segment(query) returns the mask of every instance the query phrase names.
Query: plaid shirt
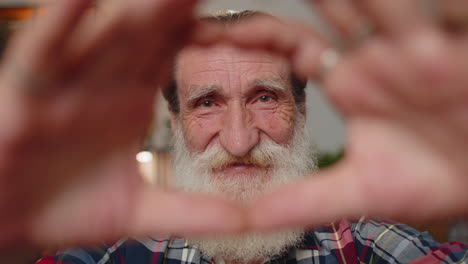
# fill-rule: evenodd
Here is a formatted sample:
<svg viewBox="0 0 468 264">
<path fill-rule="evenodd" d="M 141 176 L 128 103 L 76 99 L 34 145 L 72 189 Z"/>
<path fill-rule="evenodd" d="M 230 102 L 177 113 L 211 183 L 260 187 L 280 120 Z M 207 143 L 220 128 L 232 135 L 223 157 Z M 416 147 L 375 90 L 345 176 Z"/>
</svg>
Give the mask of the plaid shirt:
<svg viewBox="0 0 468 264">
<path fill-rule="evenodd" d="M 332 263 L 349 264 L 376 263 L 423 263 L 427 264 L 438 263 L 463 263 L 468 264 L 468 247 L 458 242 L 440 244 L 436 242 L 426 233 L 421 233 L 405 225 L 389 221 L 377 221 L 362 219 L 354 224 L 344 220 L 315 230 L 308 233 L 301 246 L 291 248 L 285 255 L 276 257 L 269 261 L 268 264 L 296 264 Z M 55 256 L 47 257 L 40 260 L 36 264 L 212 264 L 216 261 L 204 257 L 202 253 L 195 247 L 188 245 L 185 239 L 169 239 L 165 238 L 153 239 L 148 238 L 136 240 L 123 239 L 114 244 L 91 250 L 73 249 L 62 251 Z M 215 263 L 224 264 L 222 260 Z"/>
</svg>

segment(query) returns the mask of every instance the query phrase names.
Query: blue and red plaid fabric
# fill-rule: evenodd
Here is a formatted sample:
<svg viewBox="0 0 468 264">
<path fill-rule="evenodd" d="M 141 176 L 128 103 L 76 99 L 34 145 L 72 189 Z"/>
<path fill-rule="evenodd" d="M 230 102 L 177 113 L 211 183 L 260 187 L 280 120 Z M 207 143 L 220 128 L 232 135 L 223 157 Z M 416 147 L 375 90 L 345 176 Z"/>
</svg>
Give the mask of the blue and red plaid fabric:
<svg viewBox="0 0 468 264">
<path fill-rule="evenodd" d="M 357 222 L 351 223 L 344 220 L 309 232 L 300 246 L 292 248 L 285 255 L 275 257 L 267 264 L 307 264 L 322 263 L 351 264 L 374 263 L 407 263 L 422 264 L 449 263 L 468 264 L 468 247 L 458 242 L 439 244 L 430 236 L 426 233 L 421 233 L 410 227 L 403 224 L 390 221 L 376 221 L 363 218 Z M 123 239 L 112 245 L 106 245 L 93 249 L 71 249 L 60 251 L 54 256 L 46 257 L 38 261 L 37 264 L 214 264 L 214 260 L 206 258 L 196 247 L 188 245 L 186 239 L 174 238 L 176 239 L 162 238 L 132 239 Z"/>
</svg>

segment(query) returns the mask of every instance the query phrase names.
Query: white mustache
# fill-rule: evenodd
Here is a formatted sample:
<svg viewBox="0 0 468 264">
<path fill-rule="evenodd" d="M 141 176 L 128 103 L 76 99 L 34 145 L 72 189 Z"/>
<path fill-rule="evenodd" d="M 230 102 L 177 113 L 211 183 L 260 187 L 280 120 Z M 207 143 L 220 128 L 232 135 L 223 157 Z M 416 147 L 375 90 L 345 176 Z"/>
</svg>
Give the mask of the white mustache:
<svg viewBox="0 0 468 264">
<path fill-rule="evenodd" d="M 210 160 L 208 165 L 214 170 L 220 170 L 234 164 L 252 165 L 263 168 L 267 168 L 272 166 L 273 162 L 272 157 L 266 154 L 257 147 L 243 157 L 237 157 L 232 155 L 220 146 L 209 151 L 209 153 L 206 153 L 206 158 Z"/>
<path fill-rule="evenodd" d="M 262 168 L 270 168 L 278 165 L 278 154 L 282 152 L 289 147 L 278 144 L 271 140 L 265 140 L 256 146 L 246 155 L 242 157 L 236 157 L 231 154 L 220 145 L 213 146 L 201 153 L 196 153 L 197 161 L 201 163 L 203 168 L 209 168 L 213 170 L 221 170 L 229 166 L 234 164 L 253 165 Z"/>
</svg>

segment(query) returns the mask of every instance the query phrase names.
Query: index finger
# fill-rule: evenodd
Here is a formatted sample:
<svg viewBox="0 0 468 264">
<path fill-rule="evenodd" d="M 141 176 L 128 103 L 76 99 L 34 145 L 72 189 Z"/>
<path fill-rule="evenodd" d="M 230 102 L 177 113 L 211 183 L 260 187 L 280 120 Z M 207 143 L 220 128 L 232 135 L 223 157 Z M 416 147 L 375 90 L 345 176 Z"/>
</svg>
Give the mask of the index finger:
<svg viewBox="0 0 468 264">
<path fill-rule="evenodd" d="M 204 194 L 198 194 L 170 191 L 164 191 L 147 188 L 141 195 L 134 212 L 134 221 L 130 225 L 130 229 L 131 235 L 143 235 L 154 234 L 155 232 L 182 235 L 198 236 L 203 235 L 226 234 L 235 234 L 245 231 L 246 225 L 244 211 L 237 205 L 224 199 Z"/>
<path fill-rule="evenodd" d="M 432 24 L 426 11 L 427 7 L 422 4 L 420 0 L 394 0 L 390 1 L 386 0 L 354 0 L 353 2 L 364 11 L 371 20 L 376 24 L 377 30 L 387 33 L 393 36 L 399 36 L 413 33 L 419 30 L 426 30 L 432 28 Z"/>
<path fill-rule="evenodd" d="M 279 228 L 314 226 L 319 226 L 325 224 L 344 218 L 356 218 L 365 214 L 365 206 L 364 202 L 361 198 L 356 182 L 353 182 L 352 177 L 346 177 L 346 171 L 342 165 L 338 165 L 298 183 L 292 184 L 282 188 L 274 192 L 257 202 L 250 210 L 250 221 L 252 229 L 262 231 L 272 231 Z"/>
<path fill-rule="evenodd" d="M 273 17 L 261 15 L 239 23 L 226 30 L 224 38 L 237 45 L 246 48 L 267 50 L 290 59 L 292 67 L 296 74 L 300 77 L 305 79 L 310 78 L 319 78 L 321 67 L 319 58 L 325 49 L 329 48 L 329 43 L 316 31 L 311 27 L 298 23 L 285 22 Z"/>
<path fill-rule="evenodd" d="M 23 32 L 13 40 L 12 50 L 10 52 L 15 60 L 22 57 L 28 64 L 41 61 L 43 59 L 50 59 L 51 52 L 57 52 L 57 49 L 66 44 L 64 41 L 69 34 L 76 28 L 86 11 L 97 0 L 68 0 L 66 1 L 51 1 L 46 8 L 46 12 L 36 19 L 38 21 L 31 21 L 32 25 L 27 26 Z"/>
</svg>

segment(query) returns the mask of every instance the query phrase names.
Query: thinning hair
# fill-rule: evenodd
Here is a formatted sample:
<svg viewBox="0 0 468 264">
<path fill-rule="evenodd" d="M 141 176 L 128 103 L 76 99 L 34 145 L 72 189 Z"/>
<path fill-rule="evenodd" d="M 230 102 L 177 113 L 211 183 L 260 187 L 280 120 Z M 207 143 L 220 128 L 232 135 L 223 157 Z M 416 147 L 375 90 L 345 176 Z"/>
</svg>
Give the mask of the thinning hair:
<svg viewBox="0 0 468 264">
<path fill-rule="evenodd" d="M 230 10 L 223 12 L 217 13 L 199 18 L 201 22 L 219 23 L 227 27 L 249 19 L 254 17 L 263 16 L 271 16 L 271 15 L 258 11 L 249 10 L 239 11 L 239 12 Z M 180 102 L 177 93 L 177 82 L 175 76 L 175 69 L 173 75 L 168 84 L 163 89 L 163 95 L 168 103 L 170 111 L 175 114 L 178 114 L 180 110 Z M 306 80 L 301 80 L 298 76 L 291 72 L 289 80 L 292 90 L 292 94 L 298 109 L 304 109 L 305 105 L 305 94 Z"/>
</svg>

